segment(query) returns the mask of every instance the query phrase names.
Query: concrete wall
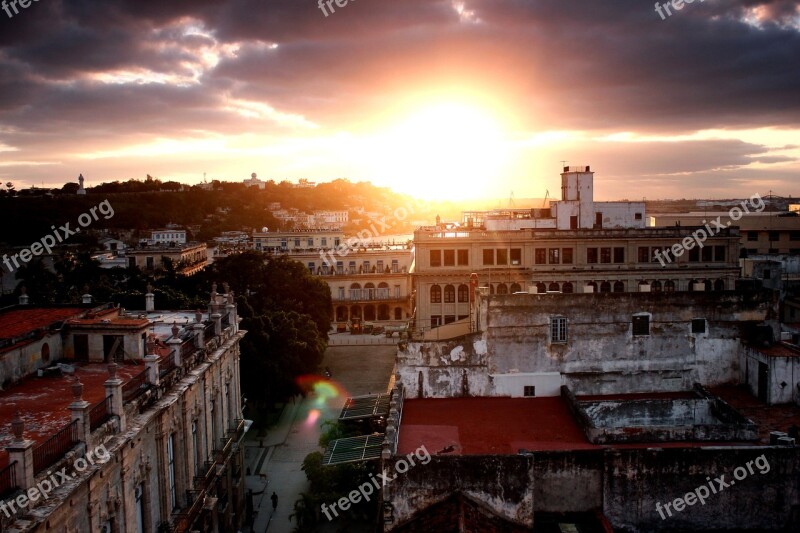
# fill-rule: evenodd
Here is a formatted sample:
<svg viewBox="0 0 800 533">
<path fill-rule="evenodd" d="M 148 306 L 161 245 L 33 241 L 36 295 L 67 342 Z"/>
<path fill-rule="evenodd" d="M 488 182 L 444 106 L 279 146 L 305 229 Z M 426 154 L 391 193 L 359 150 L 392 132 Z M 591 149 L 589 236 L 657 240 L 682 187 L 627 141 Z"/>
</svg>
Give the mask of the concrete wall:
<svg viewBox="0 0 800 533">
<path fill-rule="evenodd" d="M 577 395 L 690 390 L 695 383 L 710 385 L 738 382 L 739 376 L 740 327 L 746 322 L 761 322 L 766 314 L 766 303 L 745 304 L 737 295 L 721 293 L 611 293 L 607 294 L 551 294 L 478 296 L 478 333 L 443 342 L 403 342 L 398 351 L 398 372 L 411 397 L 437 397 L 470 396 L 507 396 L 521 386 L 542 384 L 537 377 L 555 373 L 562 374 L 561 384 L 567 384 Z M 551 317 L 567 317 L 568 338 L 565 344 L 551 344 L 549 328 Z M 632 336 L 632 317 L 636 314 L 650 316 L 650 336 Z M 692 333 L 692 319 L 706 319 L 706 332 Z M 531 383 L 524 383 L 524 376 L 531 376 Z M 547 377 L 548 388 L 556 383 Z"/>
<path fill-rule="evenodd" d="M 42 338 L 34 340 L 26 344 L 19 346 L 0 355 L 0 376 L 5 377 L 0 385 L 5 388 L 40 369 L 51 365 L 63 357 L 62 341 L 60 331 L 49 334 L 45 334 Z M 46 343 L 50 353 L 48 361 L 42 361 L 42 351 Z"/>
<path fill-rule="evenodd" d="M 417 513 L 459 492 L 485 504 L 496 514 L 516 524 L 528 523 L 533 512 L 570 513 L 601 509 L 618 533 L 636 533 L 753 529 L 787 531 L 800 517 L 797 510 L 800 505 L 800 479 L 796 474 L 800 466 L 800 454 L 795 447 L 705 447 L 701 448 L 681 448 L 536 452 L 526 456 L 436 456 L 426 465 L 418 464 L 386 487 L 383 498 L 394 506 L 395 522 L 386 527 L 387 532 L 413 517 Z M 663 510 L 665 505 L 721 476 L 726 483 L 736 482 L 716 494 L 710 492 L 703 505 L 697 503 L 679 512 L 670 507 L 671 517 Z M 661 504 L 663 521 L 656 507 L 657 502 Z M 747 470 L 748 461 L 753 474 Z"/>
<path fill-rule="evenodd" d="M 767 401 L 769 405 L 793 403 L 800 401 L 800 358 L 796 357 L 778 357 L 770 356 L 759 351 L 748 347 L 743 347 L 741 358 L 741 381 L 747 384 L 748 388 L 753 395 L 758 397 L 758 373 L 759 363 L 764 363 L 768 365 L 769 370 L 767 386 Z"/>
</svg>

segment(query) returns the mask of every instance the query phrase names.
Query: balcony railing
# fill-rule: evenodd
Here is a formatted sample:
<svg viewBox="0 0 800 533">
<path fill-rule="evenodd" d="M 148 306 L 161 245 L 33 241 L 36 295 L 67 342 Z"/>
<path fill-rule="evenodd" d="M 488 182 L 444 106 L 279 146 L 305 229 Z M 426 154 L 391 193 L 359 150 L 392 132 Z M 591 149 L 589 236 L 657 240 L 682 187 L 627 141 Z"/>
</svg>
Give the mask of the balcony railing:
<svg viewBox="0 0 800 533">
<path fill-rule="evenodd" d="M 55 463 L 65 455 L 72 447 L 80 441 L 78 433 L 78 419 L 71 422 L 50 438 L 33 449 L 33 458 L 34 474 L 38 473 Z"/>
<path fill-rule="evenodd" d="M 122 388 L 123 396 L 123 401 L 127 403 L 136 398 L 147 390 L 148 386 L 147 379 L 147 370 L 145 370 L 132 378 L 129 382 L 124 384 Z"/>
<path fill-rule="evenodd" d="M 93 431 L 98 428 L 111 417 L 113 395 L 108 395 L 107 397 L 91 408 L 89 412 L 90 426 L 90 430 Z"/>
<path fill-rule="evenodd" d="M 0 498 L 4 498 L 18 489 L 18 484 L 16 478 L 16 468 L 17 462 L 14 461 L 4 468 L 0 470 Z"/>
<path fill-rule="evenodd" d="M 159 363 L 159 377 L 162 379 L 169 374 L 174 371 L 177 367 L 175 361 L 174 350 L 166 357 L 162 359 Z"/>
<path fill-rule="evenodd" d="M 212 321 L 204 327 L 204 340 L 207 344 L 215 335 L 215 325 L 213 321 Z"/>
</svg>

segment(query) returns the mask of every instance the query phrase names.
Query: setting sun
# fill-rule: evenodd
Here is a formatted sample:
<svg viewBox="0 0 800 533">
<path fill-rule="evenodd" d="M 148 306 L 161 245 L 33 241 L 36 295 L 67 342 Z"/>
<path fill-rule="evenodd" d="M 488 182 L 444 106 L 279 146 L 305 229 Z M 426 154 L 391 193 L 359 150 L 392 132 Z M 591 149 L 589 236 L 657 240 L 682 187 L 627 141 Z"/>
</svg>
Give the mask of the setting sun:
<svg viewBox="0 0 800 533">
<path fill-rule="evenodd" d="M 391 179 L 395 188 L 428 199 L 457 199 L 469 197 L 478 197 L 489 191 L 494 180 L 500 177 L 504 166 L 508 159 L 508 146 L 499 122 L 488 113 L 479 108 L 459 103 L 444 103 L 419 110 L 400 120 L 383 133 L 375 137 L 375 149 L 368 155 L 373 161 L 376 174 Z"/>
</svg>

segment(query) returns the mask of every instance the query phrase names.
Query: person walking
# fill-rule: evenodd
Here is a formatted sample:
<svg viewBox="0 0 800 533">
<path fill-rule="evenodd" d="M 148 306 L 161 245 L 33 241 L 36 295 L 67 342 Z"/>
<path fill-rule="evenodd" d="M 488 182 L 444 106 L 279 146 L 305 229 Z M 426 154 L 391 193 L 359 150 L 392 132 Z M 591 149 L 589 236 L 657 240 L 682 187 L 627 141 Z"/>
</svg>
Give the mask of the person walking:
<svg viewBox="0 0 800 533">
<path fill-rule="evenodd" d="M 276 493 L 274 491 L 273 494 L 271 496 L 273 511 L 273 513 L 276 509 L 278 504 L 278 497 Z"/>
</svg>

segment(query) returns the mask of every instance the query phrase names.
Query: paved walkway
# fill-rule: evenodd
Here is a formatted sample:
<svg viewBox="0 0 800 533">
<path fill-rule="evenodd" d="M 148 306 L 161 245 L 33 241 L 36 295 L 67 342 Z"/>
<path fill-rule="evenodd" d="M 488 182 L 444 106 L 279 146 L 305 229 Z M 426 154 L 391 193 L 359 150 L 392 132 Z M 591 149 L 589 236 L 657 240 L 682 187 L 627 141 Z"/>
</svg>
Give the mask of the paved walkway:
<svg viewBox="0 0 800 533">
<path fill-rule="evenodd" d="M 323 402 L 314 394 L 309 394 L 305 400 L 299 397 L 286 405 L 275 427 L 263 438 L 249 437 L 245 443 L 245 463 L 251 473 L 246 479 L 247 488 L 253 490 L 256 515 L 253 529 L 244 528 L 243 532 L 266 533 L 290 533 L 296 524 L 288 518 L 294 511 L 294 504 L 299 498 L 300 493 L 308 490 L 308 481 L 302 469 L 302 462 L 309 453 L 322 450 L 318 444 L 321 425 L 325 420 L 337 418 L 347 394 L 354 395 L 385 391 L 392 372 L 396 350 L 393 343 L 387 346 L 345 346 L 328 348 L 323 364 L 332 370 L 333 380 L 348 391 Z M 273 512 L 270 496 L 274 490 L 279 498 L 277 509 Z"/>
</svg>

